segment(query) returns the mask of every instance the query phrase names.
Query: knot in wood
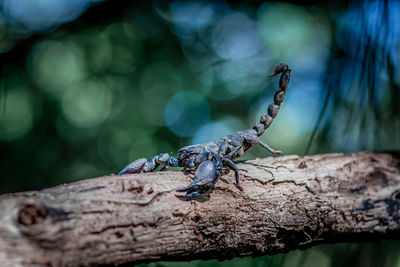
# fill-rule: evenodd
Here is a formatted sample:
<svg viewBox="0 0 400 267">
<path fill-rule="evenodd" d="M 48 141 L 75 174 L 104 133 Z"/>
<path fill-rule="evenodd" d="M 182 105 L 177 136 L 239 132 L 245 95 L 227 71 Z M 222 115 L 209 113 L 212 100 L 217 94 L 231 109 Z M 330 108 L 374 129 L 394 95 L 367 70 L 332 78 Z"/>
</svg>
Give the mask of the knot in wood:
<svg viewBox="0 0 400 267">
<path fill-rule="evenodd" d="M 40 222 L 44 221 L 47 216 L 48 212 L 45 208 L 40 206 L 36 206 L 32 204 L 26 204 L 26 205 L 22 207 L 19 211 L 18 219 L 18 223 L 27 226 L 42 223 Z"/>
<path fill-rule="evenodd" d="M 307 168 L 307 164 L 304 160 L 302 161 L 298 164 L 298 168 L 301 169 Z"/>
</svg>

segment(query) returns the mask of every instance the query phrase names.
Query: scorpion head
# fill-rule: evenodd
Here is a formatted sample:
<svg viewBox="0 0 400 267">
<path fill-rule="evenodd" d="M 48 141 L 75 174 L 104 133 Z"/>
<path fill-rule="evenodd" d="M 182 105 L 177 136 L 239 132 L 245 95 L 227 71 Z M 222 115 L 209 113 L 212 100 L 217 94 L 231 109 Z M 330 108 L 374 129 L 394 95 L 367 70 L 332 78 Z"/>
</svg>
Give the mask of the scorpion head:
<svg viewBox="0 0 400 267">
<path fill-rule="evenodd" d="M 178 158 L 182 165 L 190 168 L 191 167 L 195 167 L 194 165 L 193 158 L 200 154 L 199 152 L 186 150 L 181 150 L 180 152 L 179 150 L 179 154 Z"/>
<path fill-rule="evenodd" d="M 186 192 L 186 195 L 177 195 L 177 197 L 183 200 L 188 200 L 197 199 L 205 195 L 210 192 L 214 185 L 221 176 L 222 163 L 221 165 L 219 161 L 206 160 L 201 163 L 197 169 L 192 183 L 188 186 L 184 188 L 177 190 L 177 192 Z"/>
</svg>

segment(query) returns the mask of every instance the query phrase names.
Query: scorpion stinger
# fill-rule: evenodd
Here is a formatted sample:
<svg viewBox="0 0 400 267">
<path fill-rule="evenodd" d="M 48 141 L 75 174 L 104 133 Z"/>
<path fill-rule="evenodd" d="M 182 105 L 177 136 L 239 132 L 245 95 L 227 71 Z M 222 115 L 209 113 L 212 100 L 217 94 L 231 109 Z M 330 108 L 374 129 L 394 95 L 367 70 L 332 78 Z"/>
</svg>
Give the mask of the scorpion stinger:
<svg viewBox="0 0 400 267">
<path fill-rule="evenodd" d="M 172 157 L 167 154 L 162 154 L 147 159 L 143 158 L 136 160 L 124 168 L 118 175 L 133 173 L 151 172 L 156 169 L 160 164 L 168 167 L 182 167 L 185 169 L 197 169 L 192 183 L 187 187 L 178 190 L 178 192 L 186 192 L 185 196 L 176 196 L 181 199 L 188 200 L 197 198 L 210 191 L 221 176 L 222 166 L 226 166 L 235 171 L 236 185 L 238 189 L 243 190 L 239 183 L 239 176 L 237 167 L 233 160 L 241 156 L 254 145 L 259 145 L 274 154 L 280 155 L 282 152 L 272 148 L 258 139 L 271 124 L 273 120 L 277 115 L 286 95 L 290 79 L 291 70 L 284 62 L 275 67 L 274 72 L 268 76 L 272 77 L 281 74 L 279 82 L 279 89 L 275 94 L 273 98 L 274 102 L 268 106 L 267 114 L 261 116 L 260 121 L 251 129 L 240 131 L 223 137 L 217 140 L 203 144 L 199 144 L 187 146 L 180 149 L 177 158 Z"/>
</svg>

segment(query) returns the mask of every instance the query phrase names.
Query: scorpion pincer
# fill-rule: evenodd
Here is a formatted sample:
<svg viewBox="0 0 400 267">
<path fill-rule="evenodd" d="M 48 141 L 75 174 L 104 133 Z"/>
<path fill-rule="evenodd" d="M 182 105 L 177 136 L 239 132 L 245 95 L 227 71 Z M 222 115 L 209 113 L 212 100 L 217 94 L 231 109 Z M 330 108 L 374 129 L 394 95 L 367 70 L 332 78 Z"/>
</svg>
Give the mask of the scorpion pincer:
<svg viewBox="0 0 400 267">
<path fill-rule="evenodd" d="M 223 166 L 222 162 L 218 156 L 211 152 L 208 155 L 208 159 L 204 161 L 200 164 L 196 170 L 192 183 L 188 186 L 184 188 L 177 190 L 177 192 L 186 192 L 186 195 L 175 195 L 179 198 L 183 200 L 188 200 L 202 196 L 210 191 L 213 187 L 213 186 L 220 177 Z"/>
<path fill-rule="evenodd" d="M 198 144 L 186 146 L 180 149 L 176 158 L 164 153 L 147 159 L 143 158 L 136 160 L 125 167 L 118 175 L 137 173 L 151 172 L 161 165 L 165 168 L 172 167 L 182 167 L 185 169 L 196 169 L 193 181 L 190 185 L 184 188 L 177 190 L 177 192 L 186 192 L 186 195 L 181 195 L 176 197 L 185 200 L 196 199 L 211 191 L 215 184 L 221 176 L 223 166 L 226 166 L 233 170 L 235 174 L 236 185 L 239 190 L 244 191 L 239 184 L 239 176 L 238 169 L 233 160 L 241 156 L 254 145 L 259 145 L 273 154 L 282 155 L 281 151 L 275 150 L 258 139 L 270 125 L 278 113 L 280 107 L 284 100 L 290 79 L 291 70 L 284 62 L 275 67 L 273 74 L 269 75 L 271 77 L 281 74 L 279 82 L 279 89 L 275 94 L 273 100 L 275 101 L 269 105 L 267 110 L 267 114 L 261 116 L 260 121 L 251 129 L 243 130 L 223 137 L 217 140 L 203 144 Z"/>
</svg>

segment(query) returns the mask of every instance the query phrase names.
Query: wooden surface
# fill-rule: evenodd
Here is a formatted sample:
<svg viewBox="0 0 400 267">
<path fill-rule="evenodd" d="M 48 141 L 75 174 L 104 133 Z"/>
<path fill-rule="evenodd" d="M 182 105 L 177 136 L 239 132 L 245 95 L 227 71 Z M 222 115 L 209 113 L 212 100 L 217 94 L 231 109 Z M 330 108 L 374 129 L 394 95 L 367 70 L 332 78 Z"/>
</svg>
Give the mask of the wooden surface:
<svg viewBox="0 0 400 267">
<path fill-rule="evenodd" d="M 42 190 L 0 195 L 0 261 L 3 266 L 68 266 L 149 262 L 161 260 L 226 259 L 236 256 L 254 256 L 286 252 L 293 249 L 302 248 L 321 243 L 368 240 L 377 240 L 400 237 L 400 160 L 390 154 L 363 152 L 351 155 L 335 154 L 316 155 L 307 157 L 288 156 L 252 160 L 238 164 L 244 192 L 240 192 L 234 185 L 233 173 L 224 174 L 207 201 L 181 201 L 175 197 L 175 190 L 190 184 L 191 176 L 175 171 L 119 176 L 114 175 L 85 180 Z"/>
</svg>

